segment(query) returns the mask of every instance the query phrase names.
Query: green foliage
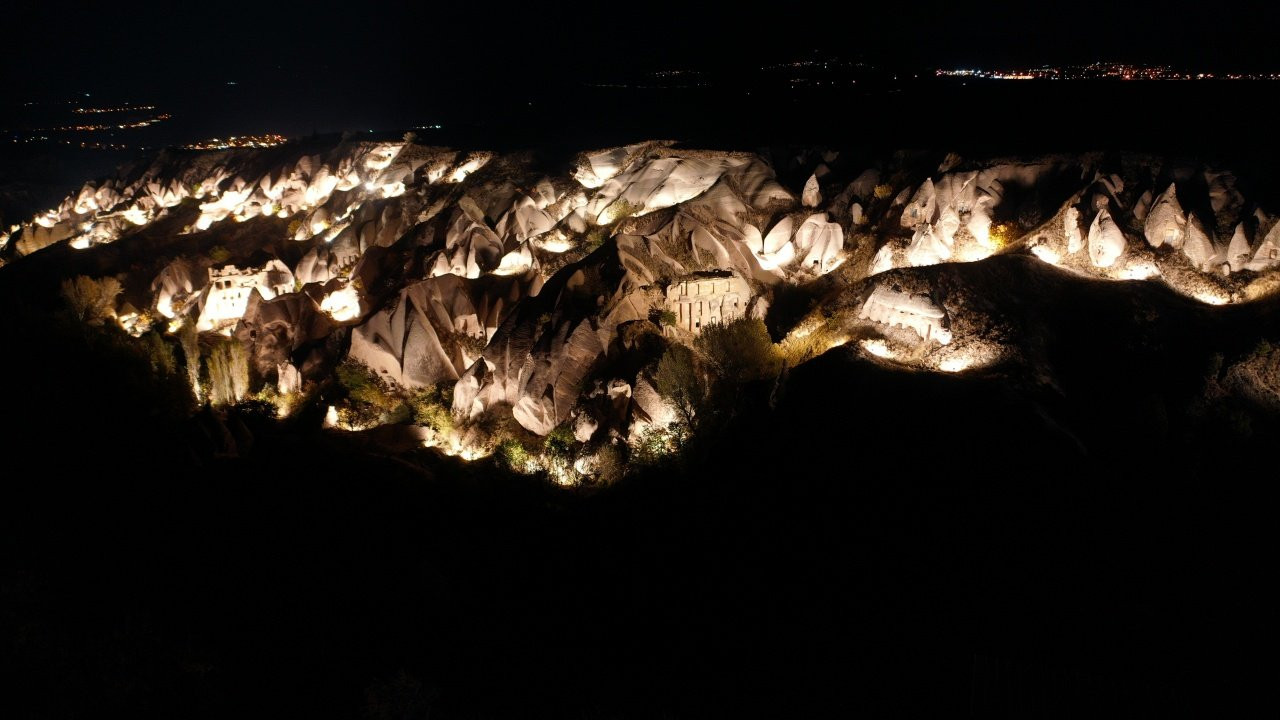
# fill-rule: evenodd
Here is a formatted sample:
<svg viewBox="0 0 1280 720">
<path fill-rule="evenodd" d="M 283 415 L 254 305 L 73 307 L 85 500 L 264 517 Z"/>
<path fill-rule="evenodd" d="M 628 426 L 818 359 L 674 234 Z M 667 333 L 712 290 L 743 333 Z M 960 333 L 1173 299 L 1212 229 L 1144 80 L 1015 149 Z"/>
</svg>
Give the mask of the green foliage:
<svg viewBox="0 0 1280 720">
<path fill-rule="evenodd" d="M 114 316 L 116 298 L 122 291 L 121 283 L 115 278 L 108 276 L 96 280 L 85 276 L 79 276 L 61 281 L 62 298 L 73 315 L 82 322 L 91 325 L 101 325 L 104 320 Z"/>
<path fill-rule="evenodd" d="M 413 422 L 418 425 L 429 427 L 439 434 L 447 434 L 453 430 L 453 420 L 451 410 L 451 401 L 447 404 L 443 401 L 440 391 L 434 387 L 429 387 L 414 393 L 408 399 L 407 404 L 411 408 Z"/>
<path fill-rule="evenodd" d="M 776 377 L 781 368 L 781 357 L 771 340 L 762 320 L 753 318 L 741 318 L 726 324 L 716 323 L 705 326 L 696 340 L 696 345 L 705 355 L 714 372 L 722 382 L 733 385 Z"/>
<path fill-rule="evenodd" d="M 145 351 L 153 371 L 161 375 L 171 375 L 177 370 L 177 359 L 172 347 L 161 334 L 151 331 L 141 336 L 140 342 Z"/>
<path fill-rule="evenodd" d="M 223 246 L 219 245 L 211 248 L 208 252 L 208 256 L 213 263 L 218 264 L 225 263 L 230 259 L 231 255 L 230 251 Z"/>
<path fill-rule="evenodd" d="M 621 479 L 625 473 L 626 464 L 621 450 L 613 444 L 605 444 L 596 453 L 596 482 L 603 485 L 610 485 Z"/>
<path fill-rule="evenodd" d="M 389 412 L 395 409 L 400 402 L 389 393 L 382 382 L 371 369 L 359 362 L 348 358 L 338 366 L 336 373 L 339 383 L 345 388 L 350 399 Z"/>
<path fill-rule="evenodd" d="M 673 343 L 664 352 L 659 362 L 655 375 L 655 387 L 661 395 L 671 400 L 686 423 L 692 423 L 694 417 L 705 396 L 706 385 L 692 351 L 682 344 Z"/>
<path fill-rule="evenodd" d="M 787 337 L 777 347 L 780 356 L 784 358 L 789 366 L 794 367 L 803 363 L 826 352 L 834 346 L 846 340 L 847 336 L 840 334 L 826 323 L 821 323 L 806 333 L 794 332 Z"/>
<path fill-rule="evenodd" d="M 605 241 L 609 236 L 608 229 L 603 226 L 594 226 L 588 230 L 584 237 L 584 246 L 585 250 L 588 254 L 596 250 L 603 245 Z"/>
<path fill-rule="evenodd" d="M 659 324 L 663 326 L 674 327 L 678 320 L 676 313 L 670 310 L 664 310 L 659 313 Z"/>
<path fill-rule="evenodd" d="M 561 459 L 567 459 L 572 457 L 574 448 L 578 443 L 569 424 L 565 423 L 553 429 L 546 437 L 544 441 L 544 452 L 550 456 Z"/>
<path fill-rule="evenodd" d="M 683 448 L 689 437 L 689 428 L 685 423 L 675 422 L 665 428 L 654 426 L 647 427 L 632 446 L 631 461 L 640 466 L 652 466 L 668 460 Z"/>
<path fill-rule="evenodd" d="M 893 193 L 893 186 L 889 184 L 877 184 L 874 189 L 874 197 L 877 199 L 882 200 L 890 197 Z"/>
<path fill-rule="evenodd" d="M 195 395 L 200 396 L 200 351 L 198 339 L 198 332 L 193 321 L 185 321 L 176 334 L 183 353 L 184 366 L 186 370 L 188 382 Z"/>
<path fill-rule="evenodd" d="M 508 438 L 499 443 L 495 454 L 501 463 L 510 470 L 523 474 L 531 472 L 534 465 L 532 456 L 524 446 L 517 440 L 513 438 Z"/>
<path fill-rule="evenodd" d="M 210 401 L 215 405 L 235 404 L 248 397 L 250 381 L 247 350 L 242 343 L 233 339 L 226 339 L 216 344 L 211 351 L 208 360 L 208 366 Z"/>
</svg>

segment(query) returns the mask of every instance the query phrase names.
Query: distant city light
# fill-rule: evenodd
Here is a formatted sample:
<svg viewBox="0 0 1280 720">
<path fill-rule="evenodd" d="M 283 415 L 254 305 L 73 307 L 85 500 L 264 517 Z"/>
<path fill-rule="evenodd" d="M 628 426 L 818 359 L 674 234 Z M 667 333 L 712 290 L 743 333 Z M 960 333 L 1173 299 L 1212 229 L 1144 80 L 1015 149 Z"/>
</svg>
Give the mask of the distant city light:
<svg viewBox="0 0 1280 720">
<path fill-rule="evenodd" d="M 127 105 L 123 106 L 103 108 L 81 107 L 74 108 L 72 112 L 76 114 L 97 114 L 146 111 L 156 110 L 156 106 L 152 105 L 131 106 Z"/>
<path fill-rule="evenodd" d="M 1210 80 L 1217 79 L 1240 80 L 1280 80 L 1280 73 L 1235 73 L 1221 74 L 1181 71 L 1167 65 L 1138 65 L 1121 63 L 1098 62 L 1087 65 L 1045 66 L 1029 69 L 996 69 L 960 68 L 935 70 L 935 76 L 1000 80 L 1090 80 L 1103 79 L 1126 80 Z"/>
<path fill-rule="evenodd" d="M 261 135 L 233 136 L 226 139 L 213 138 L 181 146 L 183 150 L 222 150 L 234 148 L 263 148 L 277 146 L 288 142 L 288 138 L 277 134 L 265 134 Z"/>
</svg>

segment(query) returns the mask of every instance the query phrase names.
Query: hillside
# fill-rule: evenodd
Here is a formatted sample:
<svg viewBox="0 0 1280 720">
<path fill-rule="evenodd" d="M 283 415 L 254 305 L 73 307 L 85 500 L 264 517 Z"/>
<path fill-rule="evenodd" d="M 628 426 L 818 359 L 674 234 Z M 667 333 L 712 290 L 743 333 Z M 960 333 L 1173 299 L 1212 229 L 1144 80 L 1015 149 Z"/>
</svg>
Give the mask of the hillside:
<svg viewBox="0 0 1280 720">
<path fill-rule="evenodd" d="M 1250 707 L 1267 685 L 1251 657 L 1271 644 L 1262 572 L 1273 538 L 1268 472 L 1280 426 L 1279 204 L 1248 177 L 1180 159 L 1118 154 L 979 159 L 905 151 L 867 163 L 833 150 L 694 151 L 661 141 L 567 155 L 480 152 L 323 137 L 261 151 L 165 154 L 89 185 L 5 235 L 0 273 L 10 468 L 4 484 L 4 671 L 23 685 L 18 716 L 78 717 L 110 709 L 157 717 L 297 714 L 376 717 L 813 715 L 835 706 L 874 715 L 1194 714 Z"/>
</svg>

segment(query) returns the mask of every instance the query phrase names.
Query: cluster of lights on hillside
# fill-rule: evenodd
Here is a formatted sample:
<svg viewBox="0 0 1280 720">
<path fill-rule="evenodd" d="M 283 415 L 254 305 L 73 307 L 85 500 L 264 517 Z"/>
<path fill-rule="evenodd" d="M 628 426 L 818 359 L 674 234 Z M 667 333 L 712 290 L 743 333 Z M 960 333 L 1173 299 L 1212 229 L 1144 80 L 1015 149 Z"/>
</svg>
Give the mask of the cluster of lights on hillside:
<svg viewBox="0 0 1280 720">
<path fill-rule="evenodd" d="M 935 70 L 935 76 L 940 77 L 1004 80 L 1096 80 L 1102 79 L 1119 80 L 1178 80 L 1182 81 L 1223 79 L 1232 80 L 1280 80 L 1280 73 L 1220 73 L 1179 70 L 1167 65 L 1142 65 L 1119 63 L 1097 62 L 1088 65 L 1044 66 L 1035 68 L 993 69 L 964 68 Z"/>
<path fill-rule="evenodd" d="M 141 105 L 135 106 L 126 105 L 115 107 L 77 107 L 71 111 L 76 114 L 101 114 L 131 112 L 139 112 L 156 110 L 156 106 L 152 105 Z"/>
<path fill-rule="evenodd" d="M 181 146 L 183 150 L 222 150 L 236 148 L 266 148 L 280 145 L 288 142 L 288 138 L 278 134 L 261 134 L 259 135 L 233 136 L 225 139 L 217 138 L 208 139 Z"/>
<path fill-rule="evenodd" d="M 138 129 L 147 127 L 172 118 L 167 112 L 144 119 L 118 123 L 104 123 L 73 125 L 45 128 L 40 129 L 40 131 L 57 132 L 91 132 L 124 129 Z"/>
</svg>

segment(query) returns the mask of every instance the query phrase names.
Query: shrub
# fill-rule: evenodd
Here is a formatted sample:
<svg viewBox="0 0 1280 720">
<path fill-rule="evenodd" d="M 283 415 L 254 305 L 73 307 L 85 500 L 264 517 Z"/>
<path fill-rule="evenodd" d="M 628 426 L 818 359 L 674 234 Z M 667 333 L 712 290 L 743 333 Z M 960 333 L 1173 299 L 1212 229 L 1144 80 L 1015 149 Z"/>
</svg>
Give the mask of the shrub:
<svg viewBox="0 0 1280 720">
<path fill-rule="evenodd" d="M 122 291 L 121 283 L 115 278 L 108 276 L 96 280 L 85 276 L 79 276 L 61 281 L 61 294 L 66 304 L 74 316 L 82 322 L 91 325 L 100 325 L 104 320 L 114 316 L 116 298 Z"/>
<path fill-rule="evenodd" d="M 229 250 L 223 246 L 219 245 L 211 248 L 208 253 L 208 257 L 216 264 L 226 263 L 230 259 L 231 255 Z"/>
<path fill-rule="evenodd" d="M 589 229 L 585 236 L 584 246 L 587 253 L 593 252 L 603 245 L 604 241 L 608 238 L 608 232 L 606 228 L 602 226 L 597 226 Z"/>
<path fill-rule="evenodd" d="M 544 441 L 544 450 L 547 455 L 560 459 L 572 458 L 573 448 L 577 441 L 569 424 L 565 423 L 553 429 L 546 437 Z"/>
<path fill-rule="evenodd" d="M 642 432 L 637 440 L 632 446 L 632 461 L 641 466 L 650 466 L 663 462 L 682 448 L 688 438 L 688 426 L 682 423 L 672 423 L 666 428 L 651 425 Z"/>
<path fill-rule="evenodd" d="M 336 372 L 339 383 L 346 389 L 349 398 L 354 401 L 366 404 L 387 412 L 395 410 L 400 401 L 389 394 L 383 383 L 372 370 L 358 361 L 348 358 L 339 365 Z"/>
<path fill-rule="evenodd" d="M 430 387 L 412 394 L 408 400 L 408 404 L 412 411 L 413 423 L 431 428 L 439 434 L 447 434 L 453 430 L 453 420 L 450 406 L 451 402 L 447 405 L 443 402 L 439 392 L 436 388 Z"/>
<path fill-rule="evenodd" d="M 893 193 L 893 189 L 892 185 L 886 184 L 877 184 L 874 189 L 874 197 L 877 199 L 882 200 L 890 197 Z"/>
<path fill-rule="evenodd" d="M 622 478 L 625 472 L 625 462 L 621 450 L 613 444 L 605 444 L 596 452 L 596 482 L 605 485 L 613 484 Z"/>
<path fill-rule="evenodd" d="M 655 386 L 659 393 L 671 401 L 686 423 L 692 423 L 694 417 L 705 396 L 705 384 L 692 351 L 684 345 L 673 343 L 664 352 L 659 362 L 655 375 Z"/>
<path fill-rule="evenodd" d="M 678 320 L 676 313 L 670 310 L 662 310 L 659 315 L 659 324 L 664 326 L 675 327 Z"/>
<path fill-rule="evenodd" d="M 501 463 L 509 469 L 522 474 L 532 472 L 534 468 L 532 457 L 524 446 L 518 441 L 512 438 L 504 439 L 497 447 L 496 455 Z"/>
<path fill-rule="evenodd" d="M 171 345 L 158 332 L 150 331 L 143 335 L 140 339 L 144 347 L 153 372 L 162 375 L 169 375 L 175 372 L 177 368 L 177 361 Z"/>
<path fill-rule="evenodd" d="M 198 338 L 198 332 L 193 322 L 185 321 L 177 333 L 179 344 L 183 352 L 183 358 L 188 380 L 194 395 L 199 399 L 200 393 L 200 352 Z"/>
<path fill-rule="evenodd" d="M 781 359 L 762 320 L 754 318 L 741 318 L 728 323 L 714 323 L 703 328 L 695 343 L 706 356 L 712 368 L 721 381 L 735 385 L 745 382 L 774 378 L 780 370 Z"/>
</svg>

